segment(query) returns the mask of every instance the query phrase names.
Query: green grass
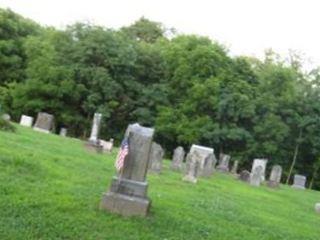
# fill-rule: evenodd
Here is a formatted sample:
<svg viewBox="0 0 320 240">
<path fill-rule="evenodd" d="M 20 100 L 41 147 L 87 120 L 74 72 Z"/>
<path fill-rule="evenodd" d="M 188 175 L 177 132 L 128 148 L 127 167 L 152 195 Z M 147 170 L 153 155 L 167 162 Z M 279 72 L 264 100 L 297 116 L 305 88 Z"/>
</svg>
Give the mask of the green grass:
<svg viewBox="0 0 320 240">
<path fill-rule="evenodd" d="M 114 172 L 113 165 L 116 153 L 109 156 L 86 152 L 81 141 L 62 137 L 35 132 L 30 129 L 17 126 L 16 133 L 0 132 L 0 239 L 149 239 L 217 239 L 221 240 L 280 239 L 296 240 L 320 239 L 320 216 L 315 213 L 314 204 L 320 201 L 320 192 L 307 190 L 302 191 L 283 186 L 276 190 L 265 187 L 255 188 L 236 180 L 230 175 L 216 174 L 209 179 L 202 179 L 195 185 L 181 181 L 182 175 L 168 169 L 169 161 L 165 161 L 164 172 L 159 176 L 149 174 L 149 197 L 153 200 L 150 215 L 146 218 L 123 218 L 115 214 L 99 211 L 98 206 L 103 192 L 107 190 Z"/>
</svg>

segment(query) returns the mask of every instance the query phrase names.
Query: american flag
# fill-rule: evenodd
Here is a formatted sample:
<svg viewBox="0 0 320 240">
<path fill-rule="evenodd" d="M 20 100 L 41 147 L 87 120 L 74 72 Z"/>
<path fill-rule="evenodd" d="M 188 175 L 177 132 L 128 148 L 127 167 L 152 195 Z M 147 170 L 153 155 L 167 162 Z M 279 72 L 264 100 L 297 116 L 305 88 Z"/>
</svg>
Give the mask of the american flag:
<svg viewBox="0 0 320 240">
<path fill-rule="evenodd" d="M 124 162 L 125 157 L 128 155 L 129 151 L 129 149 L 128 138 L 126 138 L 128 137 L 124 138 L 121 144 L 121 146 L 118 154 L 117 159 L 115 163 L 115 166 L 118 172 L 123 168 Z"/>
</svg>

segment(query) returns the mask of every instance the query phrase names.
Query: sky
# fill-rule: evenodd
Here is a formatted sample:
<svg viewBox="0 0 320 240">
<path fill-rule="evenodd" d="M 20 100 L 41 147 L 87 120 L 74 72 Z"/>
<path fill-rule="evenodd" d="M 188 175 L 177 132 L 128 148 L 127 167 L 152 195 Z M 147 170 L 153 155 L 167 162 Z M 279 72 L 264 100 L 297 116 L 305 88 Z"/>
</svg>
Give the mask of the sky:
<svg viewBox="0 0 320 240">
<path fill-rule="evenodd" d="M 136 20 L 143 16 L 151 20 L 160 22 L 169 28 L 174 27 L 179 33 L 204 35 L 223 44 L 228 47 L 231 55 L 248 55 L 262 58 L 265 50 L 270 48 L 284 56 L 288 53 L 289 49 L 297 51 L 304 56 L 306 67 L 320 66 L 320 35 L 319 30 L 320 16 L 319 12 L 320 6 L 320 0 L 187 0 L 116 0 L 112 1 L 108 0 L 0 0 L 0 7 L 8 8 L 43 25 L 62 28 L 78 21 L 85 21 L 111 28 L 117 28 L 131 24 Z"/>
</svg>

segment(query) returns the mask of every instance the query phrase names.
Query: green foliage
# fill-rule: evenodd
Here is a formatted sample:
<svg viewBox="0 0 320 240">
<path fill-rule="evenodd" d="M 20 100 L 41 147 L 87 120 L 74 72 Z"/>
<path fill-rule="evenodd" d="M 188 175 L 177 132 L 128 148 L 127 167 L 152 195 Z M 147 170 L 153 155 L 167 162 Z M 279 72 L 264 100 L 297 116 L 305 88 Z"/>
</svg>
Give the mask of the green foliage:
<svg viewBox="0 0 320 240">
<path fill-rule="evenodd" d="M 146 218 L 126 218 L 97 209 L 103 192 L 107 191 L 115 171 L 113 164 L 116 157 L 116 150 L 109 156 L 88 153 L 80 140 L 39 133 L 27 128 L 18 126 L 16 135 L 0 131 L 0 226 L 0 239 L 132 239 L 147 240 L 170 239 L 174 240 L 187 239 L 235 240 L 239 239 L 254 240 L 258 239 L 279 240 L 315 240 L 319 238 L 319 217 L 314 211 L 313 207 L 320 197 L 319 192 L 307 190 L 302 192 L 283 185 L 278 189 L 271 189 L 265 186 L 258 188 L 252 187 L 235 179 L 231 176 L 216 173 L 210 179 L 200 179 L 196 185 L 181 181 L 182 174 L 169 171 L 169 161 L 164 161 L 164 171 L 160 176 L 148 175 L 148 195 L 152 201 L 150 216 Z"/>
</svg>

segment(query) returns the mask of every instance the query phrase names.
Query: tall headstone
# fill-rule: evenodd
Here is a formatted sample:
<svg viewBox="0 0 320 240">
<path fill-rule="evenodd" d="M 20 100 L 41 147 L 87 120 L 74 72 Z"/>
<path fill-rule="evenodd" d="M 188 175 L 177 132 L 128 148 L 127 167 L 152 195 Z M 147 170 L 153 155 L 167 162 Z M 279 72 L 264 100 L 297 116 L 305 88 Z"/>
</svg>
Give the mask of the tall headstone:
<svg viewBox="0 0 320 240">
<path fill-rule="evenodd" d="M 43 112 L 39 112 L 37 117 L 36 122 L 33 128 L 34 130 L 45 133 L 49 133 L 53 130 L 54 126 L 54 116 L 50 114 Z"/>
<path fill-rule="evenodd" d="M 124 161 L 124 165 L 122 171 L 115 177 L 113 177 L 110 189 L 103 197 L 100 206 L 100 208 L 111 212 L 118 213 L 124 216 L 133 216 L 135 215 L 146 216 L 150 206 L 150 201 L 147 195 L 148 184 L 146 180 L 146 176 L 148 167 L 148 162 L 150 158 L 150 152 L 154 133 L 154 129 L 143 127 L 138 124 L 133 124 L 128 126 L 125 136 L 128 137 L 129 147 L 129 152 Z"/>
<path fill-rule="evenodd" d="M 294 182 L 292 186 L 294 188 L 301 189 L 305 189 L 306 179 L 306 177 L 302 175 L 296 175 L 298 174 L 294 175 Z"/>
<path fill-rule="evenodd" d="M 240 172 L 239 176 L 239 180 L 249 183 L 250 181 L 250 175 L 251 175 L 249 171 L 245 170 L 244 170 Z"/>
<path fill-rule="evenodd" d="M 102 114 L 98 113 L 95 113 L 94 115 L 91 132 L 90 137 L 86 143 L 85 146 L 88 150 L 100 153 L 104 152 L 103 151 L 103 147 L 100 142 L 99 137 L 100 126 L 101 124 Z"/>
<path fill-rule="evenodd" d="M 272 168 L 268 183 L 268 186 L 271 187 L 276 188 L 274 187 L 279 187 L 281 179 L 282 173 L 282 167 L 279 165 L 274 165 Z"/>
<path fill-rule="evenodd" d="M 203 176 L 204 174 L 204 168 L 206 167 L 205 164 L 205 160 L 209 154 L 213 154 L 214 156 L 214 149 L 212 148 L 201 146 L 193 144 L 191 147 L 190 152 L 190 153 L 194 153 L 192 152 L 197 151 L 199 155 L 200 159 L 198 172 L 198 176 Z"/>
<path fill-rule="evenodd" d="M 34 118 L 26 115 L 22 115 L 20 121 L 20 125 L 23 126 L 28 127 L 32 127 L 34 119 L 32 119 Z"/>
<path fill-rule="evenodd" d="M 217 171 L 218 170 L 222 172 L 229 172 L 229 167 L 230 157 L 231 159 L 230 155 L 224 154 L 220 154 L 219 157 L 219 163 L 217 167 Z"/>
<path fill-rule="evenodd" d="M 186 161 L 186 173 L 182 180 L 185 181 L 193 183 L 197 183 L 197 180 L 198 172 L 201 162 L 202 157 L 201 156 L 197 150 L 195 150 L 187 154 Z"/>
<path fill-rule="evenodd" d="M 202 172 L 202 176 L 206 177 L 210 177 L 213 173 L 215 165 L 217 161 L 217 160 L 214 154 L 211 154 L 207 155 L 207 156 L 204 161 L 204 166 Z"/>
<path fill-rule="evenodd" d="M 231 172 L 233 174 L 237 174 L 239 162 L 240 161 L 236 160 L 233 162 L 233 166 Z"/>
<path fill-rule="evenodd" d="M 164 154 L 164 150 L 162 148 L 160 144 L 153 142 L 151 147 L 149 165 L 149 171 L 155 173 L 160 174 L 162 169 L 162 162 Z"/>
<path fill-rule="evenodd" d="M 67 128 L 61 128 L 60 131 L 59 135 L 63 137 L 66 137 L 67 135 Z"/>
<path fill-rule="evenodd" d="M 251 172 L 250 181 L 250 185 L 255 186 L 260 186 L 261 183 L 263 179 L 262 174 L 263 176 L 263 167 L 260 165 L 259 165 L 254 168 L 252 174 Z"/>
<path fill-rule="evenodd" d="M 91 132 L 90 136 L 89 141 L 90 142 L 94 144 L 98 144 L 99 142 L 99 135 L 100 127 L 101 123 L 102 115 L 101 113 L 95 113 L 94 116 L 92 126 Z"/>
<path fill-rule="evenodd" d="M 265 177 L 266 167 L 268 160 L 266 159 L 254 159 L 251 172 L 252 173 L 257 166 L 261 166 L 262 168 L 262 181 L 265 181 Z"/>
<path fill-rule="evenodd" d="M 179 146 L 174 150 L 173 157 L 171 165 L 171 169 L 177 171 L 181 171 L 183 168 L 183 161 L 185 156 L 185 152 L 183 148 L 184 147 Z"/>
</svg>

